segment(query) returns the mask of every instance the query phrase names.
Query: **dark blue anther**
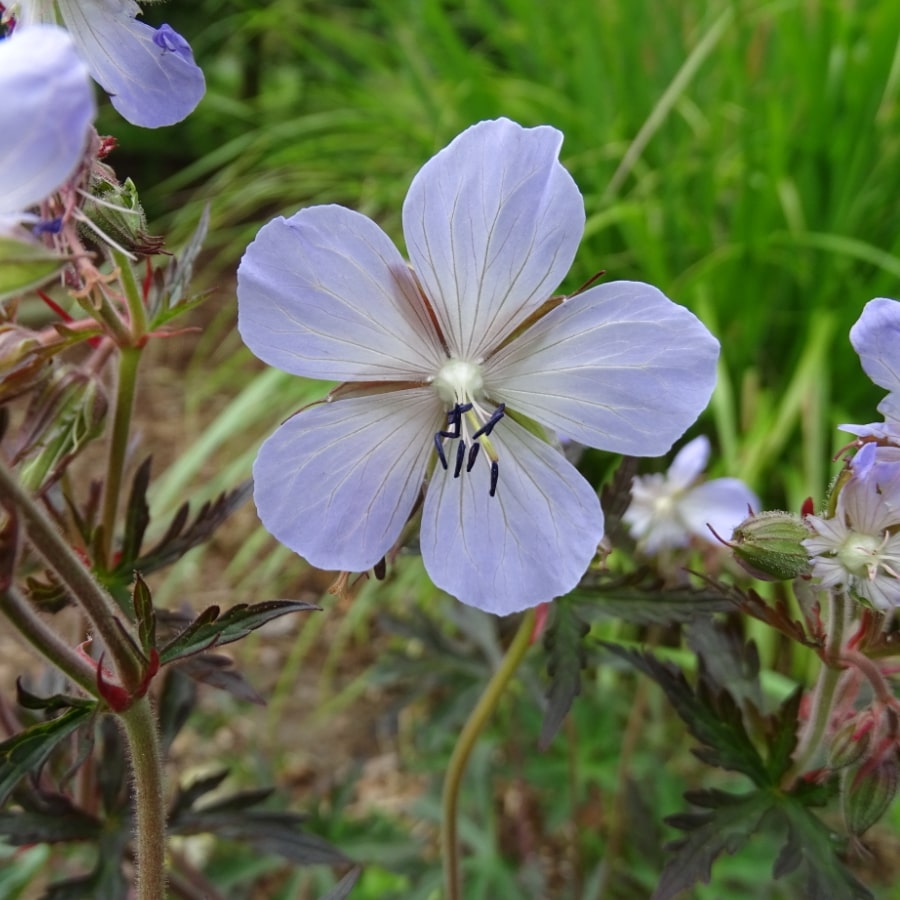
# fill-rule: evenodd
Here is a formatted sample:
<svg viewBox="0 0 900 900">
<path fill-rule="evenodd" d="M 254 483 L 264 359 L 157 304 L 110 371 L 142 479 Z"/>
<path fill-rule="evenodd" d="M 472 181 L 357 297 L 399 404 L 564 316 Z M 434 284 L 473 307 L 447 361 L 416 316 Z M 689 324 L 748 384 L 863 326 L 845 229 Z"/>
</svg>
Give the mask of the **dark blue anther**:
<svg viewBox="0 0 900 900">
<path fill-rule="evenodd" d="M 441 463 L 444 469 L 448 469 L 448 463 L 442 447 L 442 432 L 437 432 L 434 437 L 435 448 Z"/>
<path fill-rule="evenodd" d="M 499 475 L 499 466 L 497 461 L 493 461 L 491 464 L 490 487 L 489 494 L 491 497 L 495 497 Z"/>
<path fill-rule="evenodd" d="M 457 452 L 454 473 L 454 478 L 458 478 L 462 471 L 463 465 L 466 455 L 466 447 L 464 442 L 461 440 L 457 446 Z"/>
<path fill-rule="evenodd" d="M 465 471 L 470 472 L 474 466 L 481 445 L 477 442 L 472 444 L 469 450 L 468 459 Z"/>
<path fill-rule="evenodd" d="M 482 436 L 489 436 L 495 426 L 503 417 L 505 413 L 505 404 L 499 404 L 485 424 L 473 434 L 473 441 Z"/>
<path fill-rule="evenodd" d="M 53 219 L 45 220 L 40 221 L 32 227 L 32 232 L 34 236 L 38 237 L 44 234 L 59 234 L 62 229 L 62 218 L 58 217 Z"/>
</svg>

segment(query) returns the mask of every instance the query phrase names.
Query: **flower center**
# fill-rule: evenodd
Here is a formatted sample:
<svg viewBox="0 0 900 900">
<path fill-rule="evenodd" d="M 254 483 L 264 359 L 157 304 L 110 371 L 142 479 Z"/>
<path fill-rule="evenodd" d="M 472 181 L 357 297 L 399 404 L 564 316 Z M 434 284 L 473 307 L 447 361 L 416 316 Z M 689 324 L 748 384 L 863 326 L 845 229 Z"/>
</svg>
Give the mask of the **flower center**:
<svg viewBox="0 0 900 900">
<path fill-rule="evenodd" d="M 445 443 L 457 441 L 454 465 L 454 477 L 459 478 L 463 471 L 471 472 L 483 446 L 485 451 L 484 458 L 490 468 L 490 496 L 495 496 L 499 475 L 499 462 L 496 450 L 489 438 L 492 430 L 504 415 L 505 405 L 500 403 L 492 412 L 484 407 L 483 378 L 479 364 L 457 359 L 449 359 L 441 368 L 432 381 L 432 385 L 441 400 L 448 405 L 447 428 L 436 433 L 434 437 L 435 448 L 441 464 L 445 470 L 449 468 Z"/>
<path fill-rule="evenodd" d="M 891 561 L 888 554 L 883 553 L 890 535 L 886 533 L 883 539 L 867 534 L 863 534 L 851 531 L 837 550 L 836 557 L 847 572 L 859 578 L 866 578 L 873 581 L 877 576 L 879 567 L 891 576 L 897 577 L 897 574 L 890 565 Z"/>
</svg>

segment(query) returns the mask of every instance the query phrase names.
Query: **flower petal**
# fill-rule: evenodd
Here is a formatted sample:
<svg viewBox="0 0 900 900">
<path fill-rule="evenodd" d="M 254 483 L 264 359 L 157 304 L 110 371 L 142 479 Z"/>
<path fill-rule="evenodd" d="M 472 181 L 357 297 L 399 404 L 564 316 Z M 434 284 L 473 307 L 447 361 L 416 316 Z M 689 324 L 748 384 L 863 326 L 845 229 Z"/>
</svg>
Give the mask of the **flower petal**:
<svg viewBox="0 0 900 900">
<path fill-rule="evenodd" d="M 434 452 L 430 433 L 441 427 L 443 413 L 430 390 L 403 390 L 374 396 L 335 401 L 306 409 L 285 422 L 261 447 L 253 468 L 255 501 L 261 522 L 272 535 L 317 567 L 331 570 L 364 571 L 375 565 L 397 540 L 421 490 L 429 455 Z"/>
<path fill-rule="evenodd" d="M 666 474 L 670 487 L 677 489 L 687 488 L 700 477 L 707 465 L 710 453 L 710 441 L 705 435 L 700 435 L 681 448 L 676 455 Z"/>
<path fill-rule="evenodd" d="M 50 25 L 34 25 L 16 29 L 13 36 L 0 42 L 0 130 L 6 135 L 0 160 L 0 217 L 12 216 L 41 201 L 67 180 L 82 160 L 88 135 L 96 110 L 93 93 L 86 66 L 80 60 L 70 37 L 63 29 Z"/>
<path fill-rule="evenodd" d="M 134 18 L 141 12 L 139 6 L 131 0 L 57 0 L 64 23 L 70 30 L 93 77 L 109 94 L 112 105 L 127 121 L 139 126 L 152 128 L 174 124 L 182 120 L 195 109 L 205 93 L 205 81 L 202 70 L 195 64 L 189 44 L 166 24 L 157 29 Z"/>
<path fill-rule="evenodd" d="M 263 227 L 244 255 L 238 271 L 239 330 L 245 342 L 258 357 L 269 364 L 298 375 L 345 381 L 378 380 L 420 380 L 437 371 L 445 357 L 412 275 L 390 238 L 369 218 L 340 206 L 319 206 L 302 210 L 289 219 L 278 217 Z"/>
<path fill-rule="evenodd" d="M 687 528 L 696 536 L 710 542 L 717 542 L 716 535 L 723 540 L 730 540 L 734 530 L 752 512 L 759 512 L 761 508 L 760 500 L 743 482 L 735 478 L 719 478 L 699 485 L 687 492 L 679 501 L 679 512 Z"/>
<path fill-rule="evenodd" d="M 890 391 L 900 390 L 900 302 L 884 298 L 876 298 L 867 303 L 859 319 L 850 330 L 850 340 L 860 359 L 863 369 L 874 383 Z"/>
<path fill-rule="evenodd" d="M 531 312 L 547 300 L 565 276 L 573 260 L 584 229 L 585 216 L 582 198 L 570 175 L 557 160 L 563 135 L 548 126 L 526 129 L 504 118 L 473 125 L 427 163 L 413 180 L 403 207 L 403 228 L 410 258 L 454 355 L 477 362 Z"/>
<path fill-rule="evenodd" d="M 485 364 L 485 390 L 494 401 L 502 403 L 587 446 L 638 456 L 663 455 L 707 405 L 715 384 L 719 343 L 690 311 L 673 303 L 653 286 L 634 282 L 615 282 L 584 291 L 555 308 Z"/>
<path fill-rule="evenodd" d="M 495 614 L 504 615 L 548 601 L 574 588 L 588 567 L 603 533 L 603 515 L 596 492 L 561 454 L 508 418 L 490 437 L 500 456 L 497 495 L 489 497 L 489 466 L 478 459 L 472 471 L 454 479 L 451 470 L 436 469 L 427 490 L 421 525 L 421 548 L 426 569 L 435 584 L 470 605 Z"/>
</svg>

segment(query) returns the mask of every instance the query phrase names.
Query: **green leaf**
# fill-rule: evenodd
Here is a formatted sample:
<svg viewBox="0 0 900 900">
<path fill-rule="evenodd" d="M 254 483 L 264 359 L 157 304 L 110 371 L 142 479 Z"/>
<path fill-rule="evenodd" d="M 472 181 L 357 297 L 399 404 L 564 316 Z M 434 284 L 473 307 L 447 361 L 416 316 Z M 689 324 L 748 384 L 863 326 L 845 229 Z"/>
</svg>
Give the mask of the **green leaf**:
<svg viewBox="0 0 900 900">
<path fill-rule="evenodd" d="M 805 878 L 805 889 L 803 895 L 808 900 L 870 900 L 873 896 L 844 866 L 838 854 L 839 848 L 836 844 L 832 832 L 809 810 L 792 798 L 787 798 L 776 811 L 787 830 L 787 840 L 773 868 L 773 874 L 776 878 L 798 869 Z"/>
<path fill-rule="evenodd" d="M 146 495 L 150 480 L 152 457 L 147 457 L 137 470 L 134 475 L 126 509 L 124 533 L 121 548 L 122 565 L 126 567 L 133 565 L 140 552 L 146 530 L 150 522 L 150 515 Z"/>
<path fill-rule="evenodd" d="M 6 843 L 17 846 L 42 843 L 84 842 L 97 839 L 102 828 L 100 820 L 67 803 L 67 808 L 57 808 L 48 813 L 26 812 L 0 812 L 0 832 Z"/>
<path fill-rule="evenodd" d="M 607 649 L 624 659 L 656 681 L 664 691 L 675 710 L 702 746 L 694 750 L 696 755 L 711 765 L 744 773 L 758 786 L 767 786 L 773 783 L 764 761 L 747 734 L 740 708 L 725 687 L 717 689 L 701 676 L 696 690 L 689 684 L 681 670 L 671 664 L 661 662 L 651 654 L 622 648 L 612 644 L 603 643 Z"/>
<path fill-rule="evenodd" d="M 135 572 L 135 581 L 132 598 L 136 624 L 138 629 L 138 638 L 145 655 L 149 655 L 151 650 L 156 646 L 156 617 L 149 588 L 139 572 Z"/>
<path fill-rule="evenodd" d="M 96 705 L 94 700 L 61 694 L 54 695 L 46 698 L 31 693 L 23 687 L 21 676 L 16 680 L 17 698 L 17 703 L 25 709 L 53 711 L 74 708 L 82 708 L 91 709 Z"/>
<path fill-rule="evenodd" d="M 345 900 L 349 895 L 352 889 L 356 884 L 362 872 L 362 868 L 358 866 L 350 870 L 321 900 Z"/>
<path fill-rule="evenodd" d="M 66 259 L 48 250 L 43 245 L 9 238 L 0 238 L 0 300 L 6 300 L 45 283 L 57 274 L 67 262 Z"/>
<path fill-rule="evenodd" d="M 47 722 L 39 723 L 28 728 L 0 744 L 0 806 L 4 803 L 18 782 L 28 774 L 37 770 L 46 760 L 55 747 L 63 740 L 71 734 L 93 714 L 93 708 L 89 707 L 72 708 L 58 717 Z"/>
<path fill-rule="evenodd" d="M 581 671 L 585 664 L 584 639 L 590 628 L 579 616 L 575 604 L 566 599 L 560 599 L 552 605 L 553 620 L 545 634 L 544 643 L 548 656 L 547 666 L 551 681 L 547 694 L 548 705 L 544 715 L 539 742 L 540 750 L 546 750 L 559 729 L 581 688 Z"/>
<path fill-rule="evenodd" d="M 710 810 L 706 812 L 679 814 L 666 819 L 668 824 L 687 832 L 686 836 L 672 843 L 666 848 L 675 853 L 664 869 L 652 900 L 669 900 L 698 882 L 709 883 L 713 863 L 723 853 L 733 854 L 739 851 L 758 827 L 766 813 L 773 807 L 773 797 L 768 792 L 754 791 L 744 795 L 735 795 L 720 791 L 703 791 L 685 795 L 691 804 Z"/>
<path fill-rule="evenodd" d="M 665 585 L 655 573 L 643 569 L 625 576 L 614 576 L 604 573 L 592 576 L 568 596 L 577 603 L 580 617 L 589 622 L 601 619 L 616 619 L 638 624 L 656 624 L 663 625 L 688 622 L 696 618 L 707 617 L 713 613 L 735 611 L 737 601 L 728 593 L 728 589 L 710 585 L 699 587 L 688 586 L 675 588 Z"/>
<path fill-rule="evenodd" d="M 321 608 L 307 601 L 277 600 L 250 605 L 238 603 L 219 618 L 219 608 L 213 605 L 201 613 L 199 617 L 160 651 L 160 661 L 163 665 L 201 652 L 215 646 L 237 641 L 268 622 L 283 615 L 295 612 L 317 610 Z"/>
</svg>

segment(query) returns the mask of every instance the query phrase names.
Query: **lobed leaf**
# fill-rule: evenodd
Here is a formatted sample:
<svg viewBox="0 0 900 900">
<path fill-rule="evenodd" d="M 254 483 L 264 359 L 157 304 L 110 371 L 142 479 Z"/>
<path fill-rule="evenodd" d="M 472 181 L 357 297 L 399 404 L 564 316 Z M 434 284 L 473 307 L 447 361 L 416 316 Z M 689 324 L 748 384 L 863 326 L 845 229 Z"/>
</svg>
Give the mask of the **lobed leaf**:
<svg viewBox="0 0 900 900">
<path fill-rule="evenodd" d="M 218 606 L 211 606 L 201 613 L 191 624 L 160 651 L 160 661 L 162 665 L 205 651 L 216 645 L 224 645 L 241 639 L 268 622 L 283 615 L 294 612 L 318 610 L 316 605 L 305 601 L 275 600 L 250 605 L 241 603 L 233 607 L 220 617 Z"/>
<path fill-rule="evenodd" d="M 57 745 L 71 734 L 93 714 L 94 707 L 74 707 L 53 720 L 33 725 L 0 744 L 0 806 L 5 802 L 16 785 L 22 778 L 40 768 Z"/>
</svg>

